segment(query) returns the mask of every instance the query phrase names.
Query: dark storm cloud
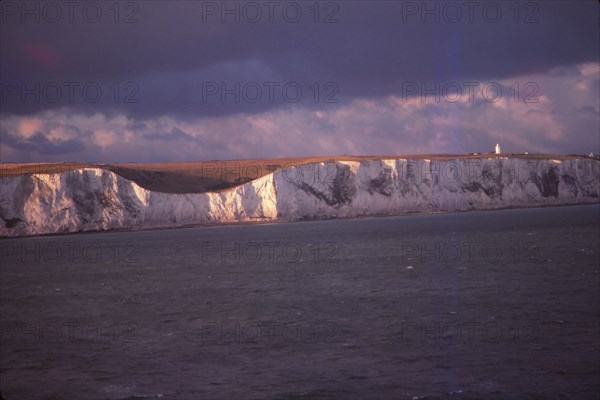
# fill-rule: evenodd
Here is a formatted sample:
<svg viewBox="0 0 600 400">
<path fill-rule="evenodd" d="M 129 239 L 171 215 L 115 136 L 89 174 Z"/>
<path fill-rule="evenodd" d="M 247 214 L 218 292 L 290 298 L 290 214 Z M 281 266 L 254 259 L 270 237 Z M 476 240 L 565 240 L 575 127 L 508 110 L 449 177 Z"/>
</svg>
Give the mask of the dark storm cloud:
<svg viewBox="0 0 600 400">
<path fill-rule="evenodd" d="M 128 9 L 121 3 L 118 23 L 109 2 L 101 2 L 102 16 L 97 23 L 87 22 L 80 13 L 88 2 L 78 2 L 72 24 L 65 9 L 59 22 L 49 23 L 45 14 L 37 24 L 33 15 L 22 15 L 5 5 L 16 3 L 5 0 L 2 4 L 1 45 L 2 112 L 23 115 L 64 106 L 80 112 L 124 113 L 139 118 L 167 115 L 194 117 L 261 112 L 282 107 L 337 107 L 359 97 L 374 97 L 392 94 L 402 95 L 404 83 L 424 81 L 429 83 L 470 80 L 492 81 L 508 77 L 546 71 L 562 65 L 566 74 L 573 73 L 572 64 L 598 61 L 598 3 L 594 1 L 544 2 L 519 3 L 517 16 L 513 2 L 495 2 L 503 15 L 494 23 L 495 9 L 487 6 L 488 2 L 477 2 L 472 15 L 462 2 L 457 2 L 462 14 L 460 21 L 452 24 L 453 10 L 444 9 L 445 2 L 319 2 L 319 23 L 314 22 L 313 2 L 299 3 L 303 15 L 297 23 L 286 22 L 294 15 L 290 8 L 285 16 L 282 10 L 289 4 L 282 1 L 274 10 L 272 22 L 263 2 L 257 2 L 262 13 L 259 23 L 246 22 L 255 15 L 242 12 L 245 2 L 240 2 L 240 23 L 231 14 L 222 23 L 219 8 L 235 8 L 237 3 L 149 1 L 132 2 L 138 9 Z M 240 83 L 241 99 L 226 93 L 223 102 L 221 82 L 230 90 Z M 440 23 L 433 14 L 420 15 L 424 4 L 433 9 L 439 6 Z M 38 92 L 22 97 L 23 88 Z M 300 98 L 294 97 L 297 85 L 303 90 Z M 329 16 L 335 18 L 337 23 L 322 23 Z M 123 23 L 131 14 L 138 22 Z M 322 103 L 328 95 L 338 102 Z M 315 81 L 319 97 L 315 98 Z"/>
<path fill-rule="evenodd" d="M 29 138 L 24 138 L 20 136 L 9 133 L 2 129 L 1 134 L 3 144 L 26 153 L 31 153 L 39 155 L 61 155 L 78 153 L 85 149 L 85 144 L 79 139 L 72 139 L 56 141 L 49 140 L 45 135 L 40 132 L 37 132 Z"/>
<path fill-rule="evenodd" d="M 144 134 L 143 138 L 152 140 L 169 141 L 196 141 L 196 138 L 178 128 L 175 127 L 171 129 L 170 133 L 152 133 Z"/>
</svg>

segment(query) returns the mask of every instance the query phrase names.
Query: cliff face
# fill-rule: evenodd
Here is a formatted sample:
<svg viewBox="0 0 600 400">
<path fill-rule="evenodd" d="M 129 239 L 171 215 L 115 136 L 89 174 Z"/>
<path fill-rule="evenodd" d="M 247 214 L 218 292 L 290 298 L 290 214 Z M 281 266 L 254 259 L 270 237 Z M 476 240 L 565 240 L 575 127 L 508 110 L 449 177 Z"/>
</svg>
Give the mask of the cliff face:
<svg viewBox="0 0 600 400">
<path fill-rule="evenodd" d="M 84 169 L 54 174 L 34 174 L 3 178 L 0 182 L 0 236 L 24 236 L 50 233 L 182 226 L 190 224 L 220 223 L 244 221 L 286 221 L 372 215 L 388 215 L 418 212 L 445 212 L 512 207 L 598 203 L 600 192 L 600 162 L 592 159 L 554 160 L 530 160 L 515 158 L 445 160 L 406 160 L 402 159 L 321 163 L 283 169 L 237 187 L 216 193 L 172 194 L 150 191 L 108 170 Z"/>
</svg>

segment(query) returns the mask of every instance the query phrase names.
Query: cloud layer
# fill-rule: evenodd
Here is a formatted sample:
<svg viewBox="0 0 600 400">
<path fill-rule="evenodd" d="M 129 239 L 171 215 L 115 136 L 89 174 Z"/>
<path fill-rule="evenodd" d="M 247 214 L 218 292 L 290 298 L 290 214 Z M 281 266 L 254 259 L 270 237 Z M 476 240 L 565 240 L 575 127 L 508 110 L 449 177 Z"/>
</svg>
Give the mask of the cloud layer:
<svg viewBox="0 0 600 400">
<path fill-rule="evenodd" d="M 460 153 L 489 150 L 498 141 L 508 151 L 567 153 L 600 152 L 598 2 L 316 2 L 128 2 L 111 9 L 107 3 L 82 2 L 70 12 L 61 5 L 45 8 L 38 2 L 20 3 L 2 2 L 0 71 L 2 83 L 0 147 L 2 162 L 54 161 L 148 162 L 338 154 Z"/>
</svg>

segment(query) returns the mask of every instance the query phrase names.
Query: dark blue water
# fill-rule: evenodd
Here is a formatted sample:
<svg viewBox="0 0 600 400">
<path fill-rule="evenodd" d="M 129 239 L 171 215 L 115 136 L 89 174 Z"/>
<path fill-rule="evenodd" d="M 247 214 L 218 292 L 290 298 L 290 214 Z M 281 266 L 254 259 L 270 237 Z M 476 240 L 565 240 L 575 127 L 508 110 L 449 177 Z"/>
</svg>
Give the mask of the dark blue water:
<svg viewBox="0 0 600 400">
<path fill-rule="evenodd" d="M 599 205 L 452 214 L 183 229 L 126 233 L 104 233 L 1 240 L 0 317 L 1 326 L 0 377 L 2 395 L 7 399 L 481 399 L 598 399 L 600 384 L 600 275 L 600 209 Z"/>
</svg>

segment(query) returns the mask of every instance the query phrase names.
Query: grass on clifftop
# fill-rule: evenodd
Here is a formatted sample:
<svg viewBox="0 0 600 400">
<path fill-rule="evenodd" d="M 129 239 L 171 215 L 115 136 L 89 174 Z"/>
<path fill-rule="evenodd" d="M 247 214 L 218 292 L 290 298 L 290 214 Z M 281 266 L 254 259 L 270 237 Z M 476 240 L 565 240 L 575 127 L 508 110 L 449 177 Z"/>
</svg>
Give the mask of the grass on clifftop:
<svg viewBox="0 0 600 400">
<path fill-rule="evenodd" d="M 154 191 L 170 193 L 199 193 L 219 191 L 237 186 L 261 177 L 275 171 L 294 166 L 335 161 L 358 161 L 380 159 L 423 159 L 440 160 L 478 158 L 489 158 L 508 157 L 530 159 L 552 159 L 565 160 L 581 158 L 583 156 L 556 156 L 537 154 L 499 154 L 483 153 L 481 154 L 457 155 L 446 154 L 430 155 L 361 156 L 327 156 L 263 159 L 257 160 L 223 160 L 192 162 L 142 164 L 101 164 L 64 162 L 66 163 L 10 163 L 0 164 L 0 179 L 13 176 L 32 174 L 45 174 L 60 173 L 85 168 L 100 168 L 109 170 L 127 179 L 134 181 L 143 188 Z"/>
</svg>

